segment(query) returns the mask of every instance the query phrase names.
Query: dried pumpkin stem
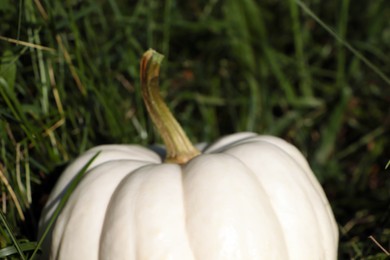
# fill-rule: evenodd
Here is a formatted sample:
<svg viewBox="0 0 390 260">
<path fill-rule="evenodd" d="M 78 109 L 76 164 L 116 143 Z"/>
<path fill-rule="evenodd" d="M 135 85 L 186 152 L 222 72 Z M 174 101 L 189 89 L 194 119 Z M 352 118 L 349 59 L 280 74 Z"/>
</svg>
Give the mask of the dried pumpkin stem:
<svg viewBox="0 0 390 260">
<path fill-rule="evenodd" d="M 141 84 L 143 99 L 149 113 L 149 115 L 162 138 L 166 147 L 167 153 L 165 161 L 168 162 L 183 164 L 200 153 L 193 145 L 188 138 L 178 122 L 176 120 L 160 95 L 159 80 L 159 76 L 160 66 L 164 56 L 151 49 L 145 52 L 141 60 Z"/>
</svg>

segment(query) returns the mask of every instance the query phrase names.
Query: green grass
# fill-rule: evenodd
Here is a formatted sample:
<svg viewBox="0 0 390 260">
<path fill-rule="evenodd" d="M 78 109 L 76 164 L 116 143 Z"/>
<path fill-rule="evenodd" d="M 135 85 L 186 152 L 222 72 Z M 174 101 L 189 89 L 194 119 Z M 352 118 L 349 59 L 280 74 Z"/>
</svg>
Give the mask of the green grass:
<svg viewBox="0 0 390 260">
<path fill-rule="evenodd" d="M 222 135 L 246 130 L 279 136 L 295 144 L 307 157 L 323 186 L 333 207 L 340 229 L 340 259 L 385 259 L 385 253 L 368 236 L 373 236 L 385 249 L 390 250 L 390 171 L 388 167 L 390 140 L 390 21 L 390 5 L 388 0 L 366 1 L 300 1 L 296 0 L 282 1 L 229 0 L 223 1 L 125 1 L 121 0 L 97 1 L 0 0 L 0 169 L 1 180 L 0 209 L 4 213 L 0 227 L 0 258 L 28 259 L 35 246 L 39 213 L 57 177 L 69 162 L 90 147 L 104 143 L 135 143 L 145 145 L 161 142 L 146 114 L 139 89 L 139 60 L 143 52 L 151 47 L 165 54 L 162 75 L 162 92 L 192 141 L 212 141 Z"/>
</svg>

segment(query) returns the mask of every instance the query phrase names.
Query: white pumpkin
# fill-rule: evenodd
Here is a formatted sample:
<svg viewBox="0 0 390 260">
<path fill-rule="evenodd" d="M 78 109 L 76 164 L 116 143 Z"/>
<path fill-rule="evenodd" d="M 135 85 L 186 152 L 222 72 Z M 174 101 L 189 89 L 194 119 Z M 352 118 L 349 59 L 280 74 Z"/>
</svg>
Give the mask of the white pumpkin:
<svg viewBox="0 0 390 260">
<path fill-rule="evenodd" d="M 45 259 L 76 260 L 122 260 L 166 259 L 179 260 L 196 259 L 200 260 L 235 259 L 249 260 L 254 259 L 310 259 L 337 259 L 338 231 L 328 200 L 305 159 L 295 147 L 276 137 L 259 135 L 245 132 L 227 136 L 204 149 L 201 154 L 180 163 L 166 162 L 154 151 L 135 145 L 108 145 L 95 147 L 76 159 L 65 171 L 55 187 L 43 212 L 40 225 L 44 230 L 67 186 L 84 165 L 100 150 L 100 153 L 90 166 L 84 178 L 74 191 L 58 218 L 52 232 L 46 240 L 43 249 Z"/>
</svg>

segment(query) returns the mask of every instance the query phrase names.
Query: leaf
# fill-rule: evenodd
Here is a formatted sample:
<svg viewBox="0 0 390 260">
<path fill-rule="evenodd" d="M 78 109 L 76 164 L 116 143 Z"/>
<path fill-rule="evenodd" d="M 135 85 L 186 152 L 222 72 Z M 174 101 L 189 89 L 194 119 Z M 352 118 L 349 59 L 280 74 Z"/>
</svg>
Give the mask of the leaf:
<svg viewBox="0 0 390 260">
<path fill-rule="evenodd" d="M 0 67 L 0 78 L 3 78 L 7 84 L 9 88 L 13 89 L 14 87 L 15 82 L 16 78 L 16 71 L 17 69 L 16 64 L 16 60 L 14 55 L 11 51 L 7 50 L 7 52 L 6 50 L 1 58 Z"/>
<path fill-rule="evenodd" d="M 0 251 L 0 257 L 1 259 L 15 254 L 19 252 L 15 246 L 7 246 L 9 247 L 2 248 Z M 36 242 L 27 242 L 25 243 L 20 243 L 19 246 L 22 252 L 30 251 L 34 250 L 36 247 Z"/>
<path fill-rule="evenodd" d="M 13 11 L 14 7 L 13 3 L 9 0 L 0 0 L 0 11 L 9 12 L 9 11 Z"/>
</svg>

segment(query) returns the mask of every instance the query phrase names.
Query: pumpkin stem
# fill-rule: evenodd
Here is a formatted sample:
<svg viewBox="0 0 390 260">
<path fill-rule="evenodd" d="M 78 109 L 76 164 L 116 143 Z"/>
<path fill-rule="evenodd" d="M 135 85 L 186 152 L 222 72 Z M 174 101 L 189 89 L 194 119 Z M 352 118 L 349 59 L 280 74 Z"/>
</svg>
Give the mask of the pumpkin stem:
<svg viewBox="0 0 390 260">
<path fill-rule="evenodd" d="M 200 153 L 192 144 L 179 124 L 176 120 L 160 95 L 159 82 L 159 76 L 160 66 L 164 56 L 151 49 L 145 52 L 141 60 L 140 77 L 141 75 L 141 86 L 143 99 L 149 114 L 154 124 L 162 138 L 165 145 L 167 153 L 165 162 L 183 164 L 199 154 Z"/>
</svg>

